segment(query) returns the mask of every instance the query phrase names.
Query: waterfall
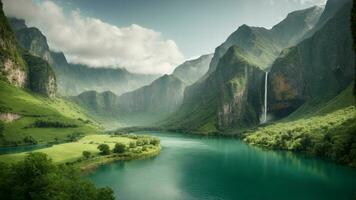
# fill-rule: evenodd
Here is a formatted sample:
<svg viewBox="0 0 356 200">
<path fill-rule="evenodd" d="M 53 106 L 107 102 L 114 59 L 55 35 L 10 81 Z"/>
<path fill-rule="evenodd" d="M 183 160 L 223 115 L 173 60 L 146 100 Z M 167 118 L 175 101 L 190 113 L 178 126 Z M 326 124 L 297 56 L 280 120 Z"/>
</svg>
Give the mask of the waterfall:
<svg viewBox="0 0 356 200">
<path fill-rule="evenodd" d="M 267 109 L 268 111 L 267 104 L 267 100 L 268 90 L 267 92 L 268 88 L 267 90 L 268 86 L 267 88 L 268 78 L 268 73 L 266 70 L 265 75 L 265 83 L 264 98 L 264 105 L 263 110 L 262 123 L 266 123 L 267 121 Z"/>
</svg>

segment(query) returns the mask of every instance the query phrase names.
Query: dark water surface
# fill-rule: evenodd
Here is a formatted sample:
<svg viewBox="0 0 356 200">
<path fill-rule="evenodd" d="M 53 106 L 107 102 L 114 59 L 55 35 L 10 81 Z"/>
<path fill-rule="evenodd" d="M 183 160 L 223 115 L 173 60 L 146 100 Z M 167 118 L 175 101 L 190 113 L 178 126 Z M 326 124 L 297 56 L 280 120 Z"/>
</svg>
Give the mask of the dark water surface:
<svg viewBox="0 0 356 200">
<path fill-rule="evenodd" d="M 95 182 L 98 186 L 110 186 L 120 200 L 193 200 L 197 199 L 212 200 L 264 200 L 268 199 L 279 200 L 324 200 L 333 199 L 337 200 L 350 199 L 356 199 L 356 169 L 336 165 L 332 163 L 287 152 L 266 151 L 249 146 L 239 140 L 216 138 L 208 138 L 168 133 L 146 132 L 148 134 L 160 137 L 163 148 L 160 155 L 154 158 L 125 162 L 118 162 L 100 167 L 98 170 L 88 175 L 88 178 Z"/>
<path fill-rule="evenodd" d="M 0 155 L 3 154 L 18 153 L 32 151 L 44 148 L 50 147 L 52 145 L 46 144 L 37 144 L 35 145 L 26 145 L 22 146 L 6 147 L 0 147 Z"/>
</svg>

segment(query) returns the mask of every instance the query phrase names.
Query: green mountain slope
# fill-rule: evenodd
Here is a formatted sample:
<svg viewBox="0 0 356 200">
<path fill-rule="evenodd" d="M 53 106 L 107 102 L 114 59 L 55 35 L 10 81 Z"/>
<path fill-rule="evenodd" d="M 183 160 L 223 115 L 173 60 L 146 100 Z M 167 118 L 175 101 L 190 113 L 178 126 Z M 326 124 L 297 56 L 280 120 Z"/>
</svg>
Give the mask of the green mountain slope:
<svg viewBox="0 0 356 200">
<path fill-rule="evenodd" d="M 166 120 L 162 122 L 162 125 L 169 128 L 208 134 L 219 132 L 227 132 L 231 130 L 237 130 L 240 132 L 248 128 L 255 126 L 259 123 L 262 110 L 264 79 L 264 70 L 269 67 L 278 56 L 284 47 L 291 45 L 296 41 L 316 23 L 323 9 L 319 7 L 313 7 L 308 9 L 294 12 L 288 15 L 287 18 L 270 30 L 264 28 L 250 27 L 246 25 L 241 26 L 237 31 L 230 35 L 228 39 L 220 46 L 216 50 L 208 72 L 205 77 L 186 89 L 182 106 L 177 112 L 173 114 Z"/>
<path fill-rule="evenodd" d="M 355 61 L 354 53 L 352 49 L 352 40 L 350 28 L 350 4 L 347 4 L 317 32 L 311 37 L 305 40 L 294 47 L 285 50 L 283 54 L 276 60 L 272 66 L 269 74 L 268 103 L 269 112 L 277 118 L 284 117 L 306 102 L 321 99 L 330 99 L 346 88 L 354 80 L 355 68 L 354 69 Z M 328 4 L 327 7 L 332 6 Z"/>
<path fill-rule="evenodd" d="M 147 125 L 154 122 L 161 120 L 169 114 L 175 111 L 182 104 L 183 94 L 186 84 L 178 78 L 173 75 L 164 75 L 153 82 L 149 85 L 143 87 L 134 91 L 122 95 L 118 98 L 119 106 L 121 111 L 122 117 L 129 116 L 129 118 L 133 120 L 137 117 L 140 118 L 141 124 L 146 120 L 144 120 L 146 117 L 148 123 L 143 123 Z"/>
<path fill-rule="evenodd" d="M 282 120 L 262 128 L 246 133 L 244 140 L 248 143 L 266 148 L 302 152 L 330 159 L 340 163 L 356 167 L 356 137 L 355 133 L 356 127 L 356 103 L 352 91 L 351 85 L 337 96 L 329 101 L 321 103 L 319 102 L 316 106 L 312 104 L 305 104 L 290 116 Z"/>
<path fill-rule="evenodd" d="M 15 87 L 3 81 L 0 81 L 0 122 L 4 128 L 1 130 L 0 145 L 16 145 L 53 142 L 61 142 L 70 140 L 80 135 L 91 134 L 98 132 L 98 124 L 94 122 L 85 114 L 83 109 L 74 104 L 60 98 L 47 98 L 29 91 Z"/>
<path fill-rule="evenodd" d="M 185 93 L 183 104 L 178 111 L 162 123 L 163 126 L 172 129 L 177 129 L 191 132 L 195 132 L 207 134 L 215 133 L 224 130 L 238 127 L 242 129 L 258 124 L 261 105 L 261 89 L 262 79 L 264 72 L 256 66 L 250 63 L 244 51 L 237 46 L 233 46 L 228 51 L 220 60 L 216 70 L 208 77 L 205 82 L 189 87 Z"/>
<path fill-rule="evenodd" d="M 177 77 L 183 81 L 188 85 L 190 85 L 196 82 L 197 81 L 207 72 L 213 55 L 211 54 L 207 54 L 209 55 L 204 55 L 199 57 L 199 58 L 193 60 L 189 60 L 185 62 L 177 67 L 176 68 L 172 74 Z"/>
<path fill-rule="evenodd" d="M 237 45 L 247 53 L 248 53 L 252 63 L 263 69 L 268 68 L 283 49 L 293 45 L 316 24 L 324 8 L 316 6 L 303 10 L 292 12 L 282 21 L 271 29 L 270 30 L 259 27 L 251 27 L 244 25 L 240 27 L 234 33 L 233 32 L 223 44 L 216 48 L 209 70 L 210 73 L 215 70 L 220 58 L 224 55 L 231 46 Z"/>
</svg>

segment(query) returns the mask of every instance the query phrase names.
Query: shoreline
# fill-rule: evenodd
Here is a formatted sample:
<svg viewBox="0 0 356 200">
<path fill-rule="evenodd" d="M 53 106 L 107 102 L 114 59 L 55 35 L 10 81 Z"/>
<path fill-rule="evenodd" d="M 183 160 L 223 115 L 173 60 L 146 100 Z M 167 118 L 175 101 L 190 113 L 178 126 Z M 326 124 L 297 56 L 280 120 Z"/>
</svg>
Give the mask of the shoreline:
<svg viewBox="0 0 356 200">
<path fill-rule="evenodd" d="M 98 156 L 88 160 L 78 161 L 70 163 L 71 164 L 75 167 L 76 167 L 80 170 L 82 174 L 86 174 L 94 171 L 100 167 L 101 166 L 105 165 L 119 161 L 128 161 L 137 160 L 154 157 L 160 154 L 162 148 L 160 144 L 159 146 L 154 146 L 154 149 L 150 151 L 145 152 L 137 153 L 130 152 L 121 154 L 113 154 L 105 156 Z"/>
</svg>

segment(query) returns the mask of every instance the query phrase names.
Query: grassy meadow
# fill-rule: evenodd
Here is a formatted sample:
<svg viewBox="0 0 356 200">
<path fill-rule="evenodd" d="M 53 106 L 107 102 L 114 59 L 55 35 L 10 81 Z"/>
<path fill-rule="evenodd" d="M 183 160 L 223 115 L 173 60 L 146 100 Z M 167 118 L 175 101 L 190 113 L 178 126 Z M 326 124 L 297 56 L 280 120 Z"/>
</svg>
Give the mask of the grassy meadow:
<svg viewBox="0 0 356 200">
<path fill-rule="evenodd" d="M 47 154 L 55 163 L 67 163 L 79 161 L 83 161 L 83 151 L 89 151 L 93 157 L 98 156 L 100 152 L 97 147 L 101 144 L 107 144 L 112 151 L 117 143 L 125 144 L 128 152 L 149 153 L 157 150 L 157 146 L 149 144 L 145 144 L 139 145 L 137 140 L 149 140 L 153 138 L 149 136 L 132 136 L 130 135 L 116 136 L 101 134 L 102 135 L 96 134 L 98 135 L 88 135 L 82 138 L 75 142 L 66 143 L 54 145 L 50 147 L 36 150 L 32 152 L 39 152 Z M 0 155 L 0 162 L 10 163 L 14 163 L 20 161 L 27 155 L 27 151 L 22 153 L 7 154 Z M 133 147 L 130 147 L 130 143 L 132 143 L 138 144 Z M 142 150 L 144 146 L 146 146 L 145 150 Z"/>
<path fill-rule="evenodd" d="M 60 98 L 54 98 L 50 99 L 23 89 L 17 88 L 2 81 L 0 81 L 0 113 L 11 113 L 20 115 L 20 118 L 11 122 L 1 122 L 3 129 L 1 130 L 0 145 L 7 146 L 12 146 L 28 144 L 55 142 L 61 142 L 73 140 L 74 137 L 90 134 L 94 134 L 100 132 L 100 125 L 88 116 L 82 108 L 71 102 Z"/>
</svg>

